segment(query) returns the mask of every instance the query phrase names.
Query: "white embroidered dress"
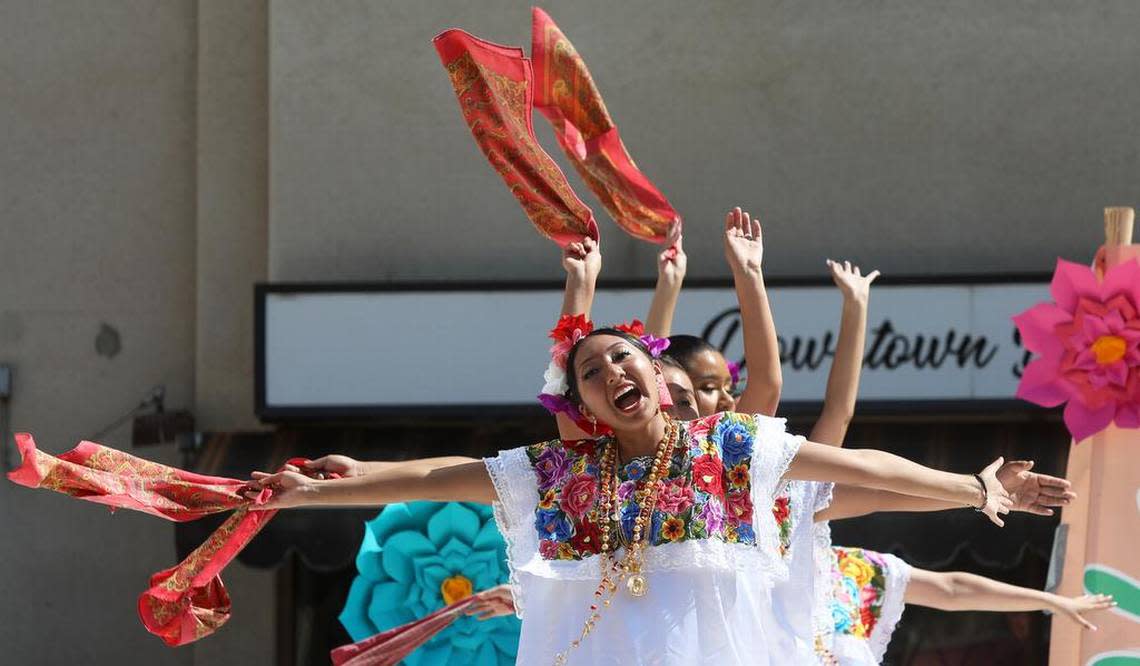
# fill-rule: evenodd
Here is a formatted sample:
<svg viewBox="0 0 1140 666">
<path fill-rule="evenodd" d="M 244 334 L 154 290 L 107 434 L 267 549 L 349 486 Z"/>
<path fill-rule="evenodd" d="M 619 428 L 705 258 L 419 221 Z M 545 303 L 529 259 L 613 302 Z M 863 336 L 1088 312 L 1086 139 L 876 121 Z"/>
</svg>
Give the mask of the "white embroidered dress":
<svg viewBox="0 0 1140 666">
<path fill-rule="evenodd" d="M 895 629 L 905 609 L 905 594 L 911 575 L 911 566 L 894 555 L 861 549 L 832 546 L 829 524 L 825 521 L 815 524 L 815 559 L 817 567 L 817 579 L 825 582 L 820 588 L 828 591 L 816 600 L 813 611 L 819 645 L 825 652 L 820 659 L 821 664 L 843 666 L 874 666 L 881 663 Z M 872 623 L 868 630 L 868 618 Z"/>
<path fill-rule="evenodd" d="M 788 580 L 776 583 L 772 591 L 771 615 L 766 624 L 773 647 L 770 652 L 785 657 L 777 663 L 796 664 L 814 664 L 816 660 L 814 609 L 823 599 L 830 599 L 830 581 L 829 570 L 820 571 L 816 564 L 814 514 L 829 506 L 835 484 L 809 481 L 785 481 L 777 495 L 777 502 L 774 512 L 780 532 L 781 554 L 789 570 Z"/>
<path fill-rule="evenodd" d="M 787 565 L 781 557 L 778 532 L 771 508 L 781 478 L 803 439 L 786 433 L 782 418 L 724 413 L 680 424 L 676 455 L 653 514 L 643 568 L 649 593 L 635 599 L 622 586 L 582 645 L 569 653 L 569 664 L 708 664 L 717 666 L 783 664 L 788 661 L 769 658 L 774 641 L 770 591 L 773 585 L 787 578 Z M 496 519 L 507 543 L 516 609 L 522 620 L 518 664 L 549 664 L 580 635 L 601 576 L 593 513 L 600 499 L 595 477 L 604 440 L 597 444 L 556 441 L 509 450 L 485 461 L 497 492 Z M 619 473 L 622 529 L 626 534 L 636 512 L 632 490 L 647 464 L 634 460 Z"/>
</svg>

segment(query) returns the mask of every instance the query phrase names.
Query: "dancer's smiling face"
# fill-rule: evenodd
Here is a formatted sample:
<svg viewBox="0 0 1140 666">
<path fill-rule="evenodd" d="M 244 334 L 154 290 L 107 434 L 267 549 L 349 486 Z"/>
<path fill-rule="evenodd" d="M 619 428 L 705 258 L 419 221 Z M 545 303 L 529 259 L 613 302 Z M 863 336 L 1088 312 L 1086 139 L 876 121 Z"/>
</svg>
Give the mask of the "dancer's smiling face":
<svg viewBox="0 0 1140 666">
<path fill-rule="evenodd" d="M 708 416 L 719 412 L 732 411 L 735 406 L 735 400 L 731 394 L 732 380 L 725 357 L 715 350 L 707 349 L 696 352 L 687 360 L 685 367 L 695 389 L 696 407 L 701 417 Z"/>
<path fill-rule="evenodd" d="M 660 368 L 650 357 L 643 346 L 624 336 L 599 332 L 584 338 L 572 351 L 568 358 L 567 372 L 572 373 L 571 394 L 585 417 L 592 417 L 616 430 L 632 429 L 643 425 L 655 416 L 659 408 L 656 375 L 661 372 Z"/>
</svg>

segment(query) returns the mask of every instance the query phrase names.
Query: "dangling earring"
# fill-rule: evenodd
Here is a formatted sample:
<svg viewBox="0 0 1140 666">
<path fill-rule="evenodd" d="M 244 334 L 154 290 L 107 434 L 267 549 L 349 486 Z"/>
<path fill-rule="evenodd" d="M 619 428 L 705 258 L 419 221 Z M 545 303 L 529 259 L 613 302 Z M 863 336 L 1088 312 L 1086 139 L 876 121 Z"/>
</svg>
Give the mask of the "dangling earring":
<svg viewBox="0 0 1140 666">
<path fill-rule="evenodd" d="M 590 414 L 589 419 L 592 425 L 592 430 L 591 434 L 596 435 L 597 433 L 597 424 L 596 417 Z"/>
<path fill-rule="evenodd" d="M 674 406 L 671 396 L 665 381 L 663 375 L 657 373 L 656 380 L 659 397 L 659 405 L 662 410 L 668 409 Z"/>
</svg>

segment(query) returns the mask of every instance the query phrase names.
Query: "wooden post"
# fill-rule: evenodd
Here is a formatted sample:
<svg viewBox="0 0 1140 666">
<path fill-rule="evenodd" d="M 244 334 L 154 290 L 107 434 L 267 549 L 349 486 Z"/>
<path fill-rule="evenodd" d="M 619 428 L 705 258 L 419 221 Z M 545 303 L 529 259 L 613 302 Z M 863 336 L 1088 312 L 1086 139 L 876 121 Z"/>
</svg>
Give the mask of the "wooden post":
<svg viewBox="0 0 1140 666">
<path fill-rule="evenodd" d="M 1066 474 L 1079 498 L 1062 511 L 1062 525 L 1057 537 L 1064 556 L 1058 594 L 1073 596 L 1094 592 L 1112 591 L 1122 608 L 1090 618 L 1101 630 L 1095 633 L 1085 631 L 1074 622 L 1053 616 L 1049 666 L 1140 666 L 1140 615 L 1135 603 L 1140 594 L 1134 583 L 1140 578 L 1140 430 L 1122 430 L 1111 424 L 1107 429 L 1071 447 Z M 1105 209 L 1105 245 L 1097 255 L 1096 265 L 1100 275 L 1120 263 L 1140 256 L 1140 246 L 1131 246 L 1134 218 L 1133 208 L 1114 207 Z M 1130 578 L 1133 592 L 1127 594 Z"/>
</svg>

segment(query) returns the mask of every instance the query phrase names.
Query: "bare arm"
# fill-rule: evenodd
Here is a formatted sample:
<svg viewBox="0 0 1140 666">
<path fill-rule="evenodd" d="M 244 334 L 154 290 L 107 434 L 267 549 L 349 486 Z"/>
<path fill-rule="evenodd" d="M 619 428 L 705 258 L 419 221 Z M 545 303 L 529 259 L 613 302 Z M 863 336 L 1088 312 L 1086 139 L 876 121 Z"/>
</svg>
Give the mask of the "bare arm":
<svg viewBox="0 0 1140 666">
<path fill-rule="evenodd" d="M 582 314 L 589 317 L 595 292 L 597 278 L 600 273 L 601 265 L 600 244 L 587 236 L 583 241 L 568 244 L 563 252 L 562 264 L 567 273 L 567 277 L 561 314 L 566 315 Z"/>
<path fill-rule="evenodd" d="M 811 440 L 841 447 L 854 413 L 863 359 L 870 285 L 879 274 L 876 270 L 864 277 L 858 266 L 852 266 L 849 261 L 842 264 L 828 260 L 828 265 L 833 279 L 843 295 L 842 313 L 836 352 L 829 374 L 822 412 L 811 433 Z"/>
<path fill-rule="evenodd" d="M 343 477 L 355 477 L 385 470 L 406 463 L 406 461 L 360 461 L 344 455 L 336 454 L 330 454 L 307 462 L 303 466 L 305 472 L 316 478 L 323 478 L 334 474 Z M 437 467 L 444 467 L 457 464 L 476 461 L 478 459 L 461 456 L 448 456 L 435 458 L 421 459 L 419 462 Z M 297 468 L 286 464 L 285 469 L 291 471 L 303 471 Z"/>
<path fill-rule="evenodd" d="M 587 237 L 582 242 L 569 244 L 564 250 L 562 264 L 567 273 L 567 277 L 561 315 L 573 315 L 582 314 L 589 318 L 596 287 L 596 281 L 601 269 L 600 245 L 593 239 Z M 567 415 L 559 413 L 556 418 L 560 437 L 565 440 L 575 440 L 586 439 L 590 436 L 579 428 Z"/>
<path fill-rule="evenodd" d="M 478 461 L 440 467 L 435 459 L 424 459 L 392 464 L 380 471 L 362 476 L 320 480 L 291 471 L 284 471 L 273 474 L 255 472 L 249 496 L 256 494 L 261 488 L 273 488 L 275 492 L 269 503 L 252 508 L 262 509 L 278 509 L 303 506 L 374 506 L 398 502 L 422 500 L 435 501 L 464 501 L 489 504 L 497 498 L 494 487 L 483 463 Z"/>
<path fill-rule="evenodd" d="M 914 568 L 904 596 L 905 603 L 953 611 L 1021 611 L 1048 610 L 1066 615 L 1089 629 L 1097 629 L 1082 616 L 1087 612 L 1109 608 L 1115 605 L 1110 595 L 1089 595 L 1071 598 L 1023 587 L 1015 586 L 965 572 L 933 572 Z"/>
<path fill-rule="evenodd" d="M 683 250 L 681 225 L 678 221 L 671 226 L 665 244 L 665 249 L 657 255 L 658 274 L 656 286 L 645 326 L 645 333 L 664 339 L 670 335 L 677 302 L 687 268 L 687 258 Z"/>
<path fill-rule="evenodd" d="M 1072 491 L 1070 482 L 1064 479 L 1030 471 L 1034 465 L 1033 461 L 1018 460 L 1005 463 L 996 471 L 995 476 L 1010 495 L 1012 501 L 1011 510 L 1047 516 L 1053 515 L 1055 508 L 1067 506 L 1077 495 Z M 961 508 L 959 504 L 942 500 L 912 496 L 848 485 L 837 485 L 834 490 L 831 505 L 814 515 L 816 521 L 850 518 L 880 511 L 924 512 Z"/>
<path fill-rule="evenodd" d="M 951 473 L 932 469 L 895 455 L 874 449 L 846 449 L 805 441 L 788 468 L 786 478 L 816 481 L 830 481 L 944 500 L 962 506 L 980 507 L 985 499 L 984 512 L 997 526 L 1005 525 L 998 514 L 1008 513 L 1011 500 L 995 475 L 1003 460 L 999 458 L 979 473 L 985 485 L 984 493 L 975 476 Z"/>
<path fill-rule="evenodd" d="M 892 492 L 856 486 L 837 484 L 834 488 L 831 503 L 824 509 L 816 513 L 814 517 L 815 521 L 833 520 L 856 517 L 882 511 L 925 512 L 964 508 L 961 504 L 943 500 L 899 494 Z"/>
<path fill-rule="evenodd" d="M 748 383 L 736 406 L 737 412 L 773 415 L 778 405 L 782 386 L 782 375 L 776 331 L 762 274 L 763 243 L 760 223 L 738 207 L 726 215 L 724 244 L 728 262 L 732 270 L 743 326 L 745 360 L 748 371 Z"/>
</svg>

